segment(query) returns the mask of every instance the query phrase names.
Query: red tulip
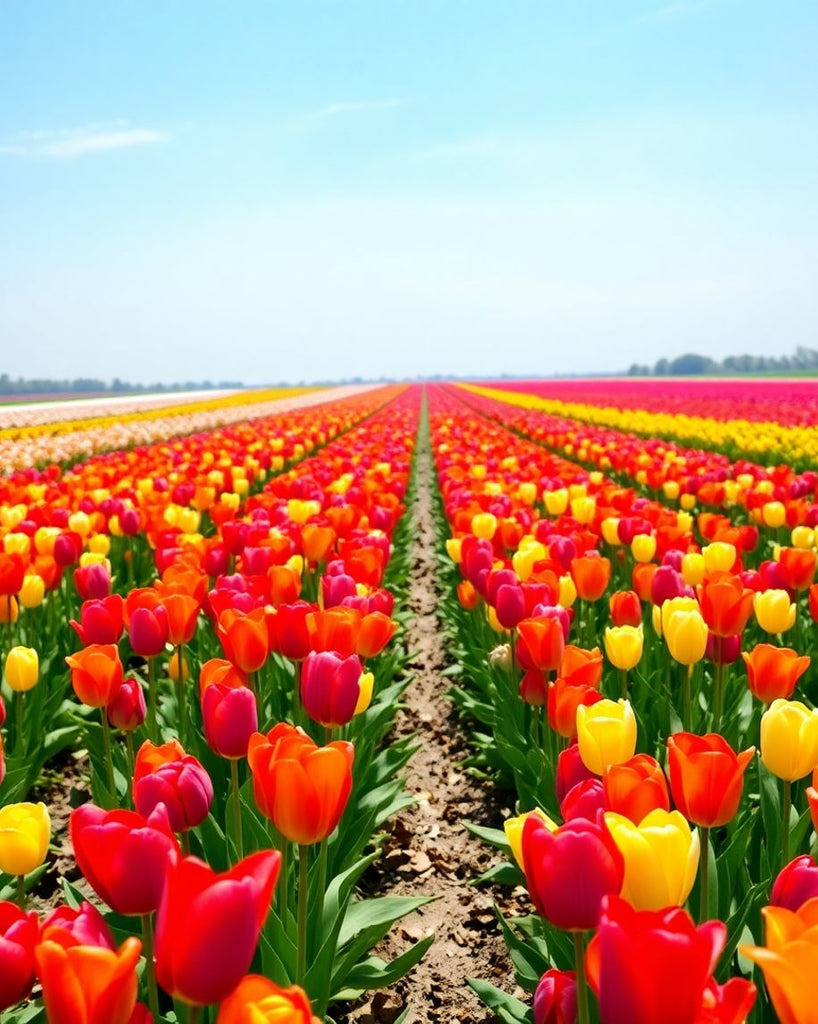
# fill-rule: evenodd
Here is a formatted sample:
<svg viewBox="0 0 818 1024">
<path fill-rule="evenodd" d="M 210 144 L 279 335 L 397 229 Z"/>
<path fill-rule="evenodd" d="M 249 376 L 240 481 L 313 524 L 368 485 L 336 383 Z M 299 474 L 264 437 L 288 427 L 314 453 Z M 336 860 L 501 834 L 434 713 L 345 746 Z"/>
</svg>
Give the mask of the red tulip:
<svg viewBox="0 0 818 1024">
<path fill-rule="evenodd" d="M 166 887 L 158 912 L 156 928 L 156 973 L 159 984 L 171 996 L 191 1005 L 205 1005 L 222 1001 L 235 989 L 250 966 L 271 901 L 282 858 L 278 851 L 261 851 L 242 860 L 229 871 L 218 875 L 206 864 L 194 857 L 182 858 L 168 870 Z"/>
<path fill-rule="evenodd" d="M 518 623 L 517 629 L 528 658 L 534 667 L 543 672 L 552 672 L 558 669 L 563 659 L 565 648 L 563 628 L 559 619 L 551 616 L 539 616 L 524 619 Z"/>
<path fill-rule="evenodd" d="M 30 992 L 34 979 L 34 950 L 39 938 L 39 925 L 36 913 L 32 912 L 26 913 L 13 903 L 0 901 L 0 1011 L 7 1009 L 26 998 Z"/>
<path fill-rule="evenodd" d="M 94 644 L 117 644 L 122 635 L 124 623 L 123 616 L 124 605 L 121 595 L 114 594 L 99 600 L 85 600 L 80 609 L 80 622 L 71 619 L 70 624 L 78 635 L 83 646 Z"/>
<path fill-rule="evenodd" d="M 99 897 L 117 913 L 128 915 L 145 915 L 157 910 L 163 889 L 167 865 L 178 853 L 178 845 L 171 831 L 166 810 L 159 807 L 147 820 L 135 812 L 124 810 L 106 811 L 89 803 L 74 810 L 70 818 L 69 831 L 75 857 L 81 872 Z"/>
<path fill-rule="evenodd" d="M 109 721 L 113 727 L 128 732 L 132 732 L 144 723 L 146 715 L 146 704 L 143 690 L 138 680 L 134 678 L 126 678 L 108 704 L 106 709 Z"/>
<path fill-rule="evenodd" d="M 255 695 L 248 687 L 234 687 L 221 683 L 211 683 L 202 693 L 201 704 L 205 738 L 211 749 L 222 757 L 236 759 L 245 757 L 250 737 L 258 728 L 257 704 Z"/>
<path fill-rule="evenodd" d="M 212 783 L 205 769 L 195 757 L 186 753 L 176 740 L 158 747 L 146 740 L 137 753 L 133 781 L 133 796 L 137 811 L 147 819 L 160 803 L 165 806 L 172 831 L 178 833 L 192 828 L 201 823 L 208 814 L 213 797 Z"/>
<path fill-rule="evenodd" d="M 713 733 L 700 736 L 680 731 L 667 739 L 669 775 L 672 795 L 676 806 L 690 822 L 707 828 L 720 826 L 730 822 L 737 812 L 743 789 L 744 772 L 756 750 L 752 747 L 737 755 L 721 735 Z"/>
<path fill-rule="evenodd" d="M 93 904 L 83 901 L 79 908 L 72 908 L 64 905 L 55 909 L 42 921 L 41 940 L 52 939 L 65 948 L 72 946 L 95 946 L 115 950 L 115 943 L 109 928 L 99 911 Z"/>
<path fill-rule="evenodd" d="M 543 973 L 534 995 L 533 1008 L 534 1024 L 575 1024 L 577 1017 L 576 972 L 551 969 Z"/>
<path fill-rule="evenodd" d="M 810 855 L 805 854 L 797 857 L 788 863 L 779 873 L 773 884 L 770 899 L 770 905 L 782 907 L 796 913 L 807 900 L 818 897 L 818 866 Z"/>
<path fill-rule="evenodd" d="M 360 659 L 355 655 L 344 658 L 330 651 L 322 652 L 311 652 L 304 662 L 301 677 L 301 698 L 304 709 L 311 718 L 328 728 L 337 728 L 352 720 L 360 695 L 360 681 L 362 670 Z"/>
<path fill-rule="evenodd" d="M 642 623 L 642 608 L 639 596 L 634 590 L 627 591 L 616 591 L 609 597 L 609 606 L 611 621 L 616 626 L 628 625 L 636 627 Z"/>
</svg>

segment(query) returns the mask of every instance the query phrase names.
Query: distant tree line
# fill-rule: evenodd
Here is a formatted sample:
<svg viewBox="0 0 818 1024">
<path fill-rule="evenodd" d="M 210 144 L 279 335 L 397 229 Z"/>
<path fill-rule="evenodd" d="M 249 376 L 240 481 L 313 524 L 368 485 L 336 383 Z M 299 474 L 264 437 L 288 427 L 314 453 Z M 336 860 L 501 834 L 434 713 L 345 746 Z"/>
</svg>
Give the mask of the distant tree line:
<svg viewBox="0 0 818 1024">
<path fill-rule="evenodd" d="M 627 372 L 627 376 L 687 376 L 729 374 L 750 374 L 774 372 L 793 372 L 818 371 L 818 350 L 798 346 L 794 355 L 774 356 L 761 356 L 749 355 L 731 356 L 719 361 L 702 355 L 691 353 L 684 354 L 674 359 L 660 358 L 653 367 L 635 363 L 630 366 Z"/>
<path fill-rule="evenodd" d="M 242 382 L 228 381 L 212 382 L 208 380 L 199 382 L 190 381 L 167 384 L 155 383 L 151 384 L 131 383 L 123 381 L 117 377 L 110 382 L 94 378 L 82 377 L 73 379 L 25 378 L 19 377 L 13 381 L 8 373 L 1 373 L 0 378 L 0 395 L 63 394 L 140 394 L 148 392 L 169 392 L 218 389 L 222 390 L 239 389 L 243 387 Z"/>
</svg>

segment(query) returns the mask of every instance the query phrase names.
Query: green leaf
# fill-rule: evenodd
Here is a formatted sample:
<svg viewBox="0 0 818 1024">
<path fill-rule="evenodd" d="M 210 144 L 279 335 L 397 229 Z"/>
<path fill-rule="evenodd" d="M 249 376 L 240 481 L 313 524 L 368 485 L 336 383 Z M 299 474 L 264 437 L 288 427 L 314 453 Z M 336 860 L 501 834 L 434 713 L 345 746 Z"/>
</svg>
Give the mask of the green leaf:
<svg viewBox="0 0 818 1024">
<path fill-rule="evenodd" d="M 532 1018 L 531 1009 L 515 997 L 480 979 L 468 979 L 467 982 L 484 1004 L 496 1013 L 500 1019 L 510 1024 L 520 1024 L 520 1022 L 531 1022 Z"/>
</svg>

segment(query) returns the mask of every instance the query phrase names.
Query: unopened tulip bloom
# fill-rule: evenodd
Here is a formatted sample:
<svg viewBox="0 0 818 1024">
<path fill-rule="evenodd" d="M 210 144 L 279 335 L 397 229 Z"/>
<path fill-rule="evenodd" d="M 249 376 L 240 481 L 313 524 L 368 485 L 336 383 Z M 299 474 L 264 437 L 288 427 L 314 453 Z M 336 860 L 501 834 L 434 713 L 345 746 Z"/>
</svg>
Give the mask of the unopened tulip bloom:
<svg viewBox="0 0 818 1024">
<path fill-rule="evenodd" d="M 331 651 L 321 652 L 311 652 L 304 662 L 301 677 L 301 700 L 307 714 L 326 728 L 337 728 L 349 722 L 354 715 L 360 696 L 360 682 L 362 674 L 362 665 L 357 655 L 343 658 Z"/>
<path fill-rule="evenodd" d="M 162 893 L 167 866 L 175 860 L 179 852 L 178 844 L 172 833 L 165 808 L 158 808 L 147 820 L 136 812 L 124 810 L 105 810 L 87 802 L 72 812 L 69 825 L 70 838 L 76 860 L 82 874 L 100 898 L 117 913 L 130 916 L 150 914 L 157 909 Z"/>
<path fill-rule="evenodd" d="M 798 911 L 806 901 L 818 897 L 818 866 L 810 855 L 805 854 L 797 857 L 791 861 L 780 871 L 773 884 L 770 897 L 771 905 L 785 908 L 794 912 Z"/>
<path fill-rule="evenodd" d="M 684 904 L 694 884 L 699 862 L 699 838 L 679 811 L 668 812 L 658 809 L 651 812 L 637 825 L 623 816 L 611 812 L 605 813 L 605 822 L 624 859 L 625 867 L 624 880 L 621 893 L 637 910 L 655 910 Z"/>
<path fill-rule="evenodd" d="M 700 588 L 700 602 L 703 616 L 711 632 L 720 637 L 725 638 L 741 634 L 753 610 L 754 592 L 744 587 L 742 582 L 737 576 L 721 576 L 710 582 L 703 583 Z"/>
<path fill-rule="evenodd" d="M 736 560 L 737 551 L 733 544 L 722 541 L 716 541 L 705 546 L 701 552 L 706 573 L 712 574 L 732 571 Z"/>
<path fill-rule="evenodd" d="M 808 541 L 804 549 L 797 546 L 782 548 L 779 554 L 779 564 L 787 582 L 787 586 L 793 590 L 799 591 L 806 590 L 812 583 L 815 575 L 818 558 L 815 551 L 810 549 L 813 545 L 815 538 L 813 531 L 807 531 L 807 535 L 803 538 Z M 793 531 L 793 539 L 799 536 L 796 532 L 799 528 Z M 811 532 L 813 537 L 808 537 Z"/>
<path fill-rule="evenodd" d="M 759 966 L 763 972 L 768 992 L 780 1024 L 818 1024 L 818 1002 L 815 998 L 815 980 L 818 969 L 818 899 L 809 899 L 796 913 L 783 907 L 769 906 L 762 909 L 765 925 L 765 946 L 741 946 L 739 952 Z"/>
<path fill-rule="evenodd" d="M 603 784 L 601 780 L 594 778 L 579 783 L 571 789 L 560 803 L 560 811 L 563 821 L 567 822 L 577 818 L 582 818 L 591 821 L 596 821 L 599 812 L 606 810 Z"/>
<path fill-rule="evenodd" d="M 120 595 L 114 594 L 101 599 L 84 601 L 80 609 L 80 621 L 71 620 L 70 624 L 80 638 L 81 643 L 85 646 L 93 644 L 117 644 L 122 635 L 124 624 L 124 602 Z"/>
<path fill-rule="evenodd" d="M 744 652 L 742 656 L 746 664 L 748 686 L 752 694 L 764 703 L 769 704 L 778 699 L 789 699 L 792 695 L 799 679 L 810 666 L 810 656 L 799 656 L 795 650 L 768 644 L 757 644 L 751 652 Z"/>
<path fill-rule="evenodd" d="M 136 968 L 140 958 L 142 945 L 139 939 L 131 937 L 116 952 L 102 946 L 74 945 L 65 947 L 52 939 L 43 940 L 35 950 L 37 973 L 43 988 L 43 999 L 49 1024 L 128 1024 L 136 1003 L 137 989 Z"/>
<path fill-rule="evenodd" d="M 317 1019 L 312 1014 L 309 1000 L 305 992 L 295 985 L 282 988 L 266 977 L 259 975 L 247 975 L 222 1003 L 216 1019 L 216 1024 L 317 1024 Z"/>
<path fill-rule="evenodd" d="M 593 687 L 585 684 L 571 685 L 562 678 L 558 678 L 548 686 L 547 695 L 548 721 L 552 729 L 564 738 L 575 739 L 577 734 L 577 708 L 581 705 L 593 705 L 603 700 L 602 695 Z"/>
<path fill-rule="evenodd" d="M 163 651 L 168 640 L 168 620 L 167 613 L 163 605 L 159 604 L 152 608 L 144 607 L 137 607 L 129 614 L 128 630 L 131 647 L 136 654 L 146 658 L 154 657 Z"/>
<path fill-rule="evenodd" d="M 597 934 L 591 942 L 586 959 L 589 983 L 598 996 L 602 1024 L 698 1024 L 707 986 L 727 937 L 726 927 L 719 921 L 708 921 L 697 928 L 688 914 L 682 908 L 668 907 L 656 911 L 636 910 L 625 899 L 610 895 L 604 903 Z"/>
<path fill-rule="evenodd" d="M 280 722 L 266 736 L 256 732 L 250 739 L 247 757 L 253 780 L 254 797 L 258 808 L 289 841 L 303 845 L 314 843 L 326 838 L 334 831 L 344 811 L 351 791 L 354 749 L 351 743 L 337 741 L 320 748 L 301 729 Z"/>
<path fill-rule="evenodd" d="M 674 804 L 689 821 L 704 828 L 726 825 L 737 813 L 742 793 L 745 770 L 755 754 L 755 748 L 751 747 L 737 755 L 721 735 L 713 732 L 702 736 L 680 731 L 667 739 L 669 777 Z"/>
<path fill-rule="evenodd" d="M 156 922 L 156 972 L 159 985 L 171 996 L 191 1005 L 206 1005 L 223 1000 L 235 989 L 250 966 L 270 905 L 281 862 L 281 854 L 271 850 L 252 854 L 223 874 L 217 874 L 208 865 L 194 857 L 185 857 L 169 868 Z"/>
<path fill-rule="evenodd" d="M 25 876 L 43 863 L 46 857 L 51 836 L 51 826 L 49 814 L 45 804 L 21 802 L 0 807 L 0 871 L 13 876 Z"/>
<path fill-rule="evenodd" d="M 0 902 L 0 1012 L 6 1010 L 27 997 L 34 981 L 34 950 L 39 938 L 39 924 L 36 913 L 23 911 L 17 905 L 10 902 Z"/>
<path fill-rule="evenodd" d="M 23 607 L 27 609 L 32 609 L 40 607 L 43 603 L 45 595 L 45 582 L 43 578 L 35 572 L 30 572 L 25 577 L 19 595 L 20 602 Z"/>
<path fill-rule="evenodd" d="M 603 668 L 603 659 L 599 647 L 588 650 L 572 645 L 566 645 L 562 660 L 559 668 L 558 675 L 571 685 L 583 684 L 598 688 L 601 680 Z"/>
<path fill-rule="evenodd" d="M 564 930 L 583 931 L 596 928 L 603 899 L 608 894 L 620 892 L 624 875 L 624 861 L 608 829 L 601 820 L 597 823 L 576 819 L 563 825 L 554 833 L 537 816 L 529 816 L 524 825 L 522 841 L 523 859 L 527 886 L 537 911 L 554 925 Z"/>
<path fill-rule="evenodd" d="M 618 669 L 623 672 L 627 672 L 638 664 L 642 656 L 643 650 L 643 634 L 641 625 L 637 627 L 629 626 L 609 627 L 605 629 L 604 642 L 606 654 L 610 662 Z"/>
<path fill-rule="evenodd" d="M 776 634 L 780 634 L 788 630 L 794 625 L 797 609 L 795 603 L 791 602 L 789 593 L 785 590 L 766 590 L 756 594 L 754 598 L 754 609 L 757 621 L 765 632 Z"/>
<path fill-rule="evenodd" d="M 200 824 L 208 814 L 213 797 L 213 787 L 209 775 L 199 761 L 192 755 L 187 754 L 176 740 L 157 747 L 149 741 L 145 741 L 137 753 L 133 781 L 133 796 L 136 809 L 146 820 L 160 804 L 165 806 L 173 833 L 186 831 Z"/>
<path fill-rule="evenodd" d="M 115 950 L 115 942 L 108 926 L 98 909 L 86 900 L 77 909 L 63 905 L 50 912 L 43 922 L 41 932 L 41 940 L 51 939 L 66 948 L 70 946 L 96 946 Z"/>
<path fill-rule="evenodd" d="M 39 678 L 39 663 L 38 652 L 34 649 L 21 646 L 16 646 L 11 649 L 6 657 L 4 673 L 6 681 L 11 689 L 16 692 L 25 692 L 32 689 L 37 683 Z"/>
<path fill-rule="evenodd" d="M 382 612 L 376 611 L 362 616 L 358 637 L 357 654 L 364 659 L 372 658 L 380 654 L 393 637 L 397 629 L 397 623 Z"/>
<path fill-rule="evenodd" d="M 612 623 L 616 626 L 631 626 L 636 627 L 642 624 L 642 606 L 638 594 L 632 590 L 626 591 L 617 591 L 609 597 L 609 610 Z"/>
<path fill-rule="evenodd" d="M 818 764 L 818 709 L 809 709 L 802 702 L 779 699 L 772 703 L 761 719 L 761 758 L 768 770 L 786 782 L 793 782 L 809 774 Z"/>
<path fill-rule="evenodd" d="M 265 663 L 269 653 L 269 636 L 264 610 L 260 608 L 243 614 L 233 609 L 224 610 L 218 619 L 217 633 L 222 644 L 226 657 L 242 671 L 248 673 L 257 672 Z"/>
<path fill-rule="evenodd" d="M 106 710 L 110 724 L 115 728 L 128 732 L 132 732 L 144 723 L 146 715 L 146 703 L 141 684 L 136 678 L 131 677 L 123 680 L 122 684 L 108 704 Z"/>
<path fill-rule="evenodd" d="M 577 735 L 580 754 L 584 763 L 589 770 L 601 776 L 609 765 L 621 763 L 630 759 L 634 754 L 637 735 L 636 719 L 629 701 L 604 699 L 590 706 L 580 705 L 577 709 Z"/>
<path fill-rule="evenodd" d="M 535 991 L 533 1003 L 533 1016 L 534 1024 L 575 1024 L 577 1017 L 577 1005 L 576 972 L 551 969 L 543 974 Z"/>
<path fill-rule="evenodd" d="M 670 798 L 664 773 L 656 759 L 646 754 L 639 754 L 622 763 L 608 766 L 603 775 L 606 809 L 626 817 L 637 825 L 652 811 L 658 808 L 666 811 L 670 811 Z"/>
<path fill-rule="evenodd" d="M 77 696 L 81 702 L 91 707 L 105 707 L 120 689 L 123 679 L 123 669 L 116 644 L 100 645 L 94 644 L 66 658 L 67 663 L 71 669 L 72 685 Z"/>
<path fill-rule="evenodd" d="M 203 690 L 201 701 L 203 723 L 206 741 L 214 752 L 228 759 L 245 758 L 250 737 L 258 729 L 257 701 L 254 693 L 247 687 L 234 687 L 219 683 L 212 683 Z"/>
<path fill-rule="evenodd" d="M 695 664 L 704 657 L 707 645 L 708 629 L 699 611 L 685 611 L 679 610 L 670 614 L 663 628 L 664 635 L 671 657 L 681 664 L 688 666 Z"/>
<path fill-rule="evenodd" d="M 525 646 L 525 650 L 534 666 L 542 672 L 552 672 L 558 669 L 564 656 L 565 644 L 563 628 L 559 618 L 551 616 L 528 617 L 517 623 L 518 633 Z"/>
<path fill-rule="evenodd" d="M 657 545 L 657 540 L 655 535 L 651 534 L 636 534 L 631 542 L 631 552 L 635 560 L 640 563 L 647 563 L 651 561 L 656 553 Z"/>
<path fill-rule="evenodd" d="M 584 556 L 572 559 L 570 569 L 576 588 L 578 597 L 585 601 L 595 601 L 600 599 L 606 590 L 610 579 L 611 567 L 609 559 L 601 557 Z"/>
</svg>

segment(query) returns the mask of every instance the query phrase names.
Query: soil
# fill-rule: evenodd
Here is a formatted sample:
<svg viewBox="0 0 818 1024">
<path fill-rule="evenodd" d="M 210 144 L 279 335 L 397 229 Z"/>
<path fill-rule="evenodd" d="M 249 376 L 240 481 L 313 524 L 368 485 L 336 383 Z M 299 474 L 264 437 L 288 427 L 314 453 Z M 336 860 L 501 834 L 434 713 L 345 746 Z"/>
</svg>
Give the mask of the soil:
<svg viewBox="0 0 818 1024">
<path fill-rule="evenodd" d="M 335 1018 L 342 1024 L 390 1024 L 408 1007 L 407 1022 L 487 1022 L 495 1019 L 466 983 L 468 978 L 482 978 L 509 991 L 515 991 L 513 972 L 494 912 L 492 894 L 470 883 L 499 859 L 494 850 L 472 836 L 463 825 L 464 820 L 497 829 L 512 811 L 502 806 L 494 787 L 479 781 L 458 767 L 469 750 L 455 711 L 446 695 L 447 679 L 440 673 L 451 661 L 446 651 L 444 628 L 436 613 L 440 585 L 437 578 L 436 533 L 432 510 L 432 466 L 428 446 L 418 450 L 417 495 L 412 512 L 412 563 L 409 604 L 412 615 L 405 642 L 415 656 L 410 668 L 415 673 L 395 725 L 395 735 L 417 734 L 421 745 L 407 767 L 407 789 L 416 796 L 416 803 L 392 820 L 384 853 L 364 878 L 366 889 L 384 895 L 430 895 L 435 900 L 398 924 L 375 953 L 388 960 L 405 951 L 407 944 L 434 932 L 436 939 L 421 962 L 408 977 L 392 988 L 368 994 L 363 1002 Z M 516 909 L 526 912 L 526 901 Z"/>
</svg>

